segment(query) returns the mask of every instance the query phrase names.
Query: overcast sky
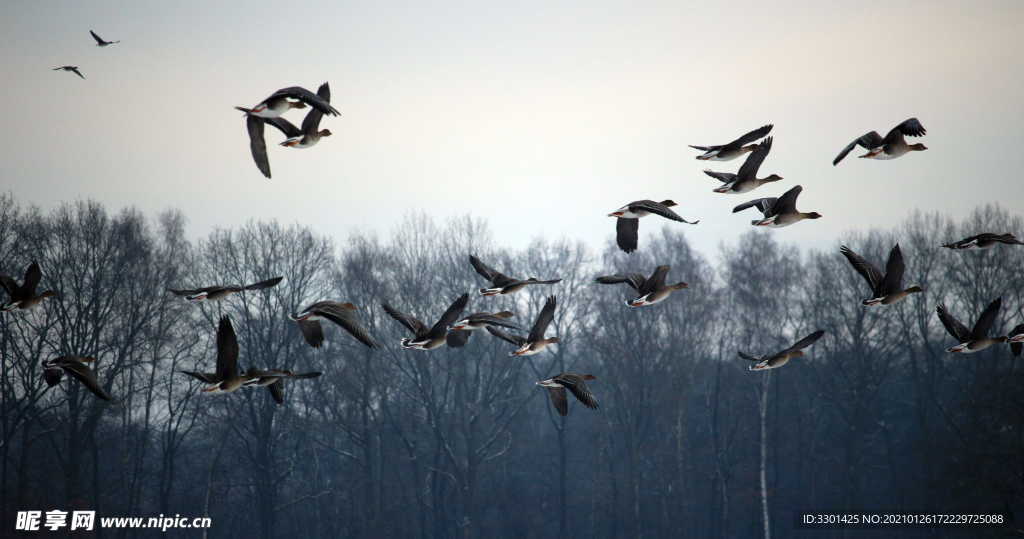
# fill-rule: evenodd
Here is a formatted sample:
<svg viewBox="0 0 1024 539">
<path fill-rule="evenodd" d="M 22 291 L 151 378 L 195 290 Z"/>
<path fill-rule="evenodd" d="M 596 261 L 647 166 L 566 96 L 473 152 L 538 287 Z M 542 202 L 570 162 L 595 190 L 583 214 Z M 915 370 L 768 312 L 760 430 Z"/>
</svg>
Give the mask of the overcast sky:
<svg viewBox="0 0 1024 539">
<path fill-rule="evenodd" d="M 977 205 L 995 201 L 1016 210 L 1024 200 L 1024 151 L 1020 147 L 1024 106 L 1020 36 L 1024 15 L 1022 2 L 646 2 L 238 2 L 11 2 L 0 20 L 4 82 L 0 87 L 7 125 L 0 136 L 0 185 L 19 199 L 46 207 L 77 198 L 93 198 L 117 208 L 133 205 L 148 213 L 172 207 L 184 210 L 192 237 L 257 218 L 301 223 L 342 241 L 350 230 L 387 232 L 413 209 L 442 218 L 469 213 L 488 219 L 499 243 L 520 248 L 537 236 L 580 238 L 597 248 L 614 238 L 614 222 L 605 214 L 632 200 L 672 198 L 681 216 L 702 221 L 693 227 L 651 217 L 642 223 L 640 245 L 660 226 L 681 227 L 706 255 L 749 229 L 753 213 L 731 215 L 733 205 L 804 185 L 798 208 L 822 213 L 824 218 L 765 233 L 816 247 L 832 247 L 843 230 L 898 224 L 914 207 L 963 216 Z M 251 160 L 243 119 L 232 106 L 252 106 L 278 88 L 299 84 L 313 90 L 327 80 L 342 116 L 321 122 L 335 134 L 307 151 L 279 147 L 280 133 L 267 131 L 273 179 L 264 179 Z M 721 144 L 765 123 L 774 123 L 774 146 L 760 172 L 786 178 L 746 195 L 719 195 L 688 144 Z M 872 129 L 883 133 L 911 115 L 922 120 L 928 150 L 890 162 L 848 158 L 836 168 L 830 162 L 847 142 Z M 121 44 L 100 49 L 88 34 L 89 29 Z M 78 64 L 88 80 L 50 68 Z M 742 160 L 709 164 L 716 170 L 735 172 Z M 298 125 L 305 110 L 287 116 Z"/>
</svg>

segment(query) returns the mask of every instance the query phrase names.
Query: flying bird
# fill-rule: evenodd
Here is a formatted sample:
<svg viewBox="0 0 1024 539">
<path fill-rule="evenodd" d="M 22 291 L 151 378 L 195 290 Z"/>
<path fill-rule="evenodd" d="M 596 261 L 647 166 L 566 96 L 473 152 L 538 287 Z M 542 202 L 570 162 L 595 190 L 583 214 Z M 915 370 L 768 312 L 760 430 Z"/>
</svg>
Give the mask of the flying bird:
<svg viewBox="0 0 1024 539">
<path fill-rule="evenodd" d="M 480 259 L 473 255 L 469 255 L 469 259 L 471 264 L 477 273 L 492 283 L 492 287 L 480 289 L 480 294 L 484 296 L 490 296 L 502 294 L 509 294 L 517 292 L 528 285 L 535 284 L 554 284 L 560 282 L 562 279 L 543 280 L 539 280 L 534 277 L 523 280 L 515 279 L 495 270 L 483 263 Z"/>
<path fill-rule="evenodd" d="M 381 305 L 386 313 L 404 326 L 414 334 L 414 338 L 402 338 L 401 343 L 402 349 L 433 350 L 446 344 L 448 329 L 458 318 L 468 304 L 469 294 L 463 294 L 453 302 L 433 326 L 429 328 L 420 320 L 410 315 L 401 312 L 386 304 Z"/>
<path fill-rule="evenodd" d="M 189 371 L 181 371 L 211 385 L 201 391 L 211 393 L 225 393 L 235 391 L 251 380 L 251 376 L 239 373 L 238 364 L 239 348 L 236 335 L 229 317 L 225 315 L 220 319 L 217 333 L 216 348 L 216 373 L 200 373 Z"/>
<path fill-rule="evenodd" d="M 267 289 L 275 286 L 284 278 L 279 276 L 252 284 L 246 285 L 218 285 L 194 289 L 168 289 L 168 291 L 177 296 L 183 296 L 187 301 L 196 302 L 207 300 L 212 301 L 217 301 L 222 300 L 236 293 L 247 291 Z"/>
<path fill-rule="evenodd" d="M 674 291 L 688 288 L 688 283 L 680 282 L 669 285 L 665 284 L 666 276 L 670 269 L 670 265 L 662 265 L 657 267 L 651 275 L 645 278 L 642 274 L 635 273 L 629 274 L 620 274 L 596 277 L 596 282 L 603 284 L 613 284 L 626 283 L 637 292 L 637 296 L 625 303 L 632 307 L 639 307 L 651 305 L 663 301 Z"/>
<path fill-rule="evenodd" d="M 515 315 L 509 311 L 500 311 L 502 312 L 490 313 L 484 312 L 474 313 L 462 318 L 449 326 L 446 338 L 448 347 L 463 347 L 471 336 L 473 331 L 491 326 L 508 328 L 513 329 L 520 329 L 520 327 L 505 321 Z"/>
<path fill-rule="evenodd" d="M 93 394 L 101 399 L 108 401 L 112 400 L 111 395 L 101 387 L 93 370 L 88 365 L 96 360 L 92 357 L 68 356 L 61 356 L 54 359 L 42 361 L 44 382 L 50 387 L 56 385 L 60 382 L 65 372 L 75 378 Z"/>
<path fill-rule="evenodd" d="M 79 71 L 79 67 L 77 66 L 66 65 L 64 66 L 56 67 L 51 70 L 63 70 L 68 72 L 72 72 L 78 75 L 80 78 L 85 79 L 84 75 Z"/>
<path fill-rule="evenodd" d="M 658 202 L 650 200 L 642 200 L 632 202 L 607 215 L 611 217 L 616 217 L 617 243 L 621 250 L 630 253 L 636 250 L 638 242 L 638 227 L 640 218 L 653 214 L 672 220 L 694 225 L 699 223 L 699 220 L 691 222 L 686 220 L 669 208 L 678 206 L 673 200 L 666 200 Z"/>
<path fill-rule="evenodd" d="M 955 242 L 944 244 L 943 247 L 956 250 L 975 248 L 980 249 L 987 249 L 995 246 L 999 244 L 1018 245 L 1024 245 L 1024 243 L 1019 240 L 1011 233 L 998 234 L 990 233 L 982 233 L 977 235 L 971 236 Z"/>
<path fill-rule="evenodd" d="M 705 153 L 695 158 L 699 160 L 705 160 L 726 161 L 734 159 L 744 153 L 750 152 L 757 148 L 757 145 L 745 145 L 765 137 L 770 132 L 773 126 L 772 124 L 768 124 L 745 134 L 733 141 L 725 145 L 703 146 L 690 145 L 690 147 L 705 152 Z"/>
<path fill-rule="evenodd" d="M 818 330 L 805 337 L 789 347 L 783 350 L 770 355 L 756 357 L 742 352 L 738 352 L 738 356 L 743 359 L 756 363 L 748 368 L 752 371 L 767 370 L 781 367 L 788 363 L 790 359 L 805 356 L 803 349 L 813 344 L 822 337 L 825 332 L 822 330 Z"/>
<path fill-rule="evenodd" d="M 335 323 L 350 334 L 360 342 L 370 348 L 377 348 L 378 344 L 368 333 L 366 329 L 356 321 L 354 311 L 359 310 L 353 303 L 332 301 L 319 301 L 308 306 L 300 312 L 289 315 L 290 319 L 297 322 L 303 336 L 307 343 L 314 348 L 319 348 L 324 340 L 323 330 L 320 320 L 325 319 Z"/>
<path fill-rule="evenodd" d="M 924 292 L 922 288 L 917 285 L 904 289 L 902 284 L 905 266 L 901 250 L 898 243 L 891 249 L 888 259 L 884 276 L 876 267 L 844 244 L 839 250 L 847 259 L 851 265 L 867 282 L 871 288 L 872 296 L 862 301 L 862 305 L 867 306 L 892 304 L 902 300 L 910 294 Z"/>
<path fill-rule="evenodd" d="M 247 114 L 266 119 L 277 118 L 292 108 L 302 109 L 309 105 L 324 114 L 336 115 L 340 113 L 320 96 L 304 88 L 295 86 L 281 89 L 275 92 L 252 108 L 234 107 Z"/>
<path fill-rule="evenodd" d="M 560 415 L 564 416 L 568 415 L 568 403 L 566 389 L 572 392 L 576 399 L 588 408 L 597 409 L 599 404 L 584 381 L 597 379 L 591 374 L 562 373 L 552 378 L 536 382 L 537 385 L 547 388 L 553 405 Z"/>
<path fill-rule="evenodd" d="M 927 132 L 917 118 L 910 118 L 899 124 L 889 131 L 884 139 L 874 130 L 859 137 L 846 146 L 832 162 L 835 167 L 843 158 L 858 145 L 869 152 L 858 157 L 881 160 L 895 159 L 911 151 L 922 151 L 928 148 L 924 145 L 919 143 L 915 144 L 907 144 L 905 136 L 921 137 Z"/>
<path fill-rule="evenodd" d="M 948 348 L 946 352 L 955 353 L 974 353 L 985 349 L 994 344 L 1009 341 L 1008 336 L 989 337 L 988 334 L 1001 306 L 1001 297 L 993 301 L 986 307 L 970 330 L 948 312 L 944 304 L 939 304 L 936 308 L 937 315 L 945 328 L 950 335 L 957 339 L 958 345 Z"/>
<path fill-rule="evenodd" d="M 90 33 L 97 43 L 95 44 L 100 47 L 105 47 L 116 43 L 120 43 L 120 41 L 106 41 L 104 40 L 92 30 L 90 30 Z"/>
<path fill-rule="evenodd" d="M 287 379 L 309 379 L 321 376 L 322 372 L 294 373 L 289 370 L 279 370 L 275 369 L 265 370 L 250 369 L 244 374 L 250 379 L 245 383 L 245 387 L 266 387 L 274 400 L 279 405 L 284 404 L 283 381 Z"/>
<path fill-rule="evenodd" d="M 486 330 L 495 336 L 517 346 L 517 349 L 509 353 L 510 356 L 527 356 L 536 354 L 545 349 L 548 345 L 558 343 L 558 337 L 544 338 L 547 328 L 553 319 L 554 312 L 556 307 L 556 296 L 548 297 L 529 334 L 526 338 L 511 334 L 492 326 L 487 326 Z"/>
<path fill-rule="evenodd" d="M 733 209 L 733 214 L 754 206 L 764 215 L 764 219 L 752 220 L 752 226 L 766 226 L 774 228 L 782 228 L 806 219 L 817 219 L 823 217 L 817 212 L 799 212 L 796 208 L 796 199 L 802 191 L 802 186 L 798 185 L 785 192 L 781 197 L 776 198 L 772 197 L 753 200 L 737 206 Z"/>
<path fill-rule="evenodd" d="M 22 284 L 18 285 L 13 278 L 5 274 L 0 274 L 0 286 L 5 290 L 9 297 L 9 302 L 0 305 L 0 311 L 28 310 L 35 307 L 41 303 L 44 299 L 57 296 L 56 292 L 52 290 L 47 290 L 37 295 L 36 290 L 41 278 L 41 271 L 37 262 L 33 261 L 26 270 Z"/>
<path fill-rule="evenodd" d="M 270 124 L 282 132 L 287 139 L 279 144 L 286 147 L 307 148 L 314 146 L 322 137 L 332 136 L 331 131 L 327 129 L 319 130 L 319 123 L 324 113 L 320 108 L 312 107 L 305 117 L 300 129 L 283 117 L 265 118 L 252 113 L 246 113 L 246 122 L 250 143 L 250 150 L 257 167 L 266 178 L 271 178 L 271 173 L 264 135 L 265 129 L 265 124 Z M 317 96 L 326 103 L 330 103 L 330 92 L 329 85 L 325 82 L 318 89 Z M 301 101 L 293 104 L 302 105 Z"/>
<path fill-rule="evenodd" d="M 776 174 L 772 174 L 764 178 L 757 178 L 759 168 L 768 154 L 772 146 L 773 137 L 769 137 L 761 143 L 749 154 L 737 173 L 724 173 L 705 170 L 705 174 L 720 181 L 723 185 L 712 190 L 713 192 L 731 194 L 737 194 L 749 192 L 766 183 L 778 181 L 784 179 Z"/>
</svg>

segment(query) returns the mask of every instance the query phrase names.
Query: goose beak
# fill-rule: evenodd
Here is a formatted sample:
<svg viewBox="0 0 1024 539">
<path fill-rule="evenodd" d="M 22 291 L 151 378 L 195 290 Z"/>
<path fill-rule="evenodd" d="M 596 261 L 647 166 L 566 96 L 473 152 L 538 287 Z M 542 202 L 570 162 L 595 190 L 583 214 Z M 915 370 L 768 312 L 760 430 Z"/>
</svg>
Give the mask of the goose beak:
<svg viewBox="0 0 1024 539">
<path fill-rule="evenodd" d="M 621 217 L 623 214 L 624 213 L 620 211 L 616 211 L 608 214 L 609 217 Z"/>
</svg>

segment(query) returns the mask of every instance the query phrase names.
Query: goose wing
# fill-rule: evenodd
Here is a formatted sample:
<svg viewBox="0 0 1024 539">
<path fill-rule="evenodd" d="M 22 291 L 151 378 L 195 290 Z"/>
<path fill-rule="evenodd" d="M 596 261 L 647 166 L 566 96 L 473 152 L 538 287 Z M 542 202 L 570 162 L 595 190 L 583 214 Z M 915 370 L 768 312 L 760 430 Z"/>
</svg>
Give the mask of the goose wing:
<svg viewBox="0 0 1024 539">
<path fill-rule="evenodd" d="M 717 172 L 709 170 L 702 171 L 707 175 L 713 178 L 718 180 L 723 183 L 728 183 L 736 180 L 737 174 L 721 172 Z"/>
<path fill-rule="evenodd" d="M 98 397 L 109 402 L 112 398 L 100 385 L 93 371 L 86 364 L 79 361 L 65 361 L 60 363 L 60 367 L 66 372 L 83 384 L 88 390 Z"/>
<path fill-rule="evenodd" d="M 238 373 L 237 364 L 239 352 L 239 348 L 236 335 L 229 317 L 225 315 L 220 320 L 217 335 L 217 364 L 216 373 L 219 380 L 225 380 L 236 377 Z"/>
<path fill-rule="evenodd" d="M 801 339 L 785 350 L 781 351 L 780 354 L 794 351 L 801 350 L 813 344 L 823 336 L 825 332 L 822 330 L 818 330 Z"/>
<path fill-rule="evenodd" d="M 589 408 L 594 409 L 598 408 L 598 402 L 589 389 L 582 376 L 574 374 L 563 374 L 556 377 L 554 380 L 570 391 L 582 403 Z"/>
<path fill-rule="evenodd" d="M 379 346 L 363 326 L 356 321 L 353 312 L 343 304 L 338 302 L 322 302 L 312 309 L 315 313 L 331 321 L 339 326 L 346 331 L 360 342 L 370 348 L 376 348 Z"/>
<path fill-rule="evenodd" d="M 766 136 L 773 129 L 773 124 L 767 124 L 743 135 L 726 145 L 722 146 L 722 149 L 737 149 L 748 143 L 756 141 Z"/>
<path fill-rule="evenodd" d="M 413 333 L 417 338 L 425 334 L 427 330 L 425 324 L 418 319 L 395 309 L 387 304 L 382 304 L 382 307 L 389 316 L 400 323 Z"/>
<path fill-rule="evenodd" d="M 517 346 L 522 346 L 527 343 L 526 339 L 517 335 L 513 335 L 495 327 L 491 326 L 486 326 L 485 329 L 494 336 L 505 341 Z"/>
<path fill-rule="evenodd" d="M 264 135 L 265 127 L 265 123 L 263 119 L 252 115 L 246 115 L 246 124 L 249 137 L 251 155 L 258 168 L 267 179 L 271 178 L 271 173 Z"/>
<path fill-rule="evenodd" d="M 741 178 L 748 179 L 756 178 L 757 173 L 761 165 L 770 151 L 771 150 L 773 138 L 769 136 L 765 141 L 761 142 L 756 149 L 749 154 L 741 166 L 736 175 Z"/>
<path fill-rule="evenodd" d="M 310 134 L 318 131 L 320 121 L 324 114 L 322 110 L 311 106 L 311 109 L 304 118 L 301 129 L 303 133 Z M 328 103 L 330 102 L 330 91 L 328 83 L 324 82 L 319 88 L 317 94 L 322 100 Z"/>
<path fill-rule="evenodd" d="M 651 276 L 646 279 L 638 291 L 640 295 L 645 295 L 655 291 L 663 287 L 665 282 L 666 276 L 670 269 L 670 265 L 662 265 L 657 267 Z"/>
<path fill-rule="evenodd" d="M 886 267 L 886 273 L 882 282 L 881 295 L 886 295 L 901 291 L 905 267 L 904 259 L 898 242 L 891 250 Z"/>
<path fill-rule="evenodd" d="M 874 297 L 881 296 L 882 283 L 884 278 L 879 270 L 872 264 L 848 247 L 844 245 L 840 247 L 840 251 L 847 259 L 852 266 L 868 283 Z"/>
<path fill-rule="evenodd" d="M 961 343 L 967 342 L 971 340 L 971 331 L 967 328 L 958 320 L 949 313 L 944 304 L 939 304 L 936 308 L 937 315 L 949 334 L 955 338 Z"/>
<path fill-rule="evenodd" d="M 844 159 L 849 152 L 853 150 L 858 145 L 868 150 L 874 149 L 884 145 L 884 141 L 880 135 L 875 131 L 871 131 L 855 139 L 842 150 L 833 161 L 834 166 Z"/>
<path fill-rule="evenodd" d="M 318 95 L 302 87 L 294 86 L 281 89 L 273 93 L 266 101 L 276 98 L 283 97 L 295 99 L 301 101 L 325 114 L 334 115 L 340 114 L 335 108 L 330 105 L 329 101 L 325 100 Z"/>
<path fill-rule="evenodd" d="M 735 213 L 742 211 L 751 207 L 756 207 L 765 217 L 769 217 L 775 214 L 773 210 L 779 199 L 774 197 L 768 197 L 766 198 L 761 198 L 749 201 L 733 208 L 732 212 Z"/>
<path fill-rule="evenodd" d="M 616 218 L 616 240 L 617 244 L 621 250 L 627 253 L 631 253 L 637 249 L 638 241 L 638 235 L 639 219 L 635 218 Z"/>
<path fill-rule="evenodd" d="M 543 339 L 547 329 L 552 320 L 556 306 L 556 296 L 549 296 L 546 301 L 533 326 L 527 338 L 528 342 L 536 342 Z"/>
<path fill-rule="evenodd" d="M 975 339 L 982 339 L 988 336 L 990 329 L 993 324 L 1001 306 L 1001 297 L 990 303 L 980 315 L 971 331 L 971 336 Z"/>
<path fill-rule="evenodd" d="M 639 293 L 644 284 L 646 279 L 643 275 L 635 273 L 631 274 L 619 274 L 607 276 L 600 276 L 595 279 L 596 283 L 607 284 L 613 284 L 626 283 Z"/>
<path fill-rule="evenodd" d="M 432 337 L 440 337 L 448 332 L 447 328 L 456 321 L 463 311 L 468 303 L 469 296 L 468 293 L 464 293 L 452 303 L 430 330 L 429 335 Z"/>
<path fill-rule="evenodd" d="M 37 262 L 33 261 L 26 270 L 23 283 L 20 291 L 26 298 L 35 296 L 37 286 L 41 279 L 41 271 Z"/>
<path fill-rule="evenodd" d="M 480 259 L 473 255 L 469 255 L 469 259 L 471 264 L 478 273 L 497 287 L 501 287 L 513 282 L 515 280 L 497 271 L 483 263 Z"/>
</svg>

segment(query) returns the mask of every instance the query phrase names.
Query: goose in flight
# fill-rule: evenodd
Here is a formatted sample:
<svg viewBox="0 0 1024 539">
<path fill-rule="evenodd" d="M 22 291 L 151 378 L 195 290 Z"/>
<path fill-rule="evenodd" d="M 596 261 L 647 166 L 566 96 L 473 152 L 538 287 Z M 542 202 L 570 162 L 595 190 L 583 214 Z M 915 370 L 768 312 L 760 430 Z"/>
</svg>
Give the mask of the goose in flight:
<svg viewBox="0 0 1024 539">
<path fill-rule="evenodd" d="M 772 147 L 772 137 L 768 137 L 765 141 L 760 144 L 749 154 L 737 173 L 724 173 L 705 170 L 705 174 L 720 181 L 723 185 L 712 190 L 713 192 L 731 194 L 739 194 L 749 192 L 766 183 L 782 180 L 784 178 L 774 173 L 764 178 L 757 178 L 757 172 Z"/>
<path fill-rule="evenodd" d="M 308 306 L 298 313 L 289 314 L 289 318 L 297 323 L 304 338 L 309 345 L 314 348 L 319 348 L 324 340 L 323 330 L 320 320 L 325 319 L 335 323 L 367 347 L 375 349 L 379 346 L 369 334 L 365 328 L 356 321 L 354 311 L 359 310 L 353 303 L 332 301 L 319 301 Z"/>
<path fill-rule="evenodd" d="M 616 218 L 617 245 L 626 253 L 630 253 L 636 250 L 638 243 L 638 227 L 640 218 L 653 214 L 672 220 L 694 225 L 698 224 L 699 220 L 691 222 L 686 220 L 670 209 L 678 204 L 671 200 L 665 200 L 658 202 L 651 200 L 638 200 L 630 203 L 607 215 Z"/>
<path fill-rule="evenodd" d="M 998 234 L 990 233 L 982 233 L 977 235 L 971 236 L 955 242 L 944 244 L 943 247 L 950 249 L 959 250 L 975 248 L 980 249 L 987 249 L 1000 244 L 1015 245 L 1024 245 L 1024 243 L 1019 240 L 1011 233 Z"/>
<path fill-rule="evenodd" d="M 972 329 L 968 329 L 958 320 L 950 314 L 944 304 L 939 304 L 936 308 L 937 315 L 945 328 L 950 335 L 957 339 L 958 345 L 948 348 L 946 352 L 955 353 L 974 353 L 985 349 L 996 343 L 1006 342 L 1011 339 L 1006 336 L 990 337 L 988 334 L 1001 306 L 1001 297 L 990 303 L 979 316 Z"/>
<path fill-rule="evenodd" d="M 566 392 L 567 388 L 581 404 L 591 409 L 595 409 L 599 407 L 596 399 L 590 391 L 585 381 L 597 379 L 592 374 L 561 373 L 549 379 L 536 382 L 536 385 L 547 388 L 553 405 L 560 415 L 564 416 L 568 415 L 568 401 Z"/>
<path fill-rule="evenodd" d="M 817 219 L 823 216 L 817 212 L 799 212 L 796 208 L 796 201 L 802 190 L 802 186 L 798 185 L 785 192 L 781 197 L 776 198 L 772 197 L 756 199 L 737 206 L 733 210 L 733 214 L 754 206 L 764 215 L 764 219 L 752 220 L 752 226 L 766 226 L 774 228 L 781 228 L 801 221 L 805 219 Z"/>
<path fill-rule="evenodd" d="M 704 154 L 697 156 L 696 159 L 701 160 L 728 161 L 736 158 L 744 153 L 752 152 L 758 145 L 746 145 L 766 136 L 772 129 L 773 125 L 768 124 L 747 133 L 727 144 L 723 145 L 701 146 L 690 145 L 690 147 L 704 152 Z"/>
<path fill-rule="evenodd" d="M 196 302 L 207 300 L 212 301 L 217 301 L 222 300 L 236 293 L 247 291 L 267 289 L 275 286 L 284 278 L 279 276 L 252 284 L 246 285 L 218 285 L 194 289 L 168 289 L 168 291 L 177 296 L 183 296 L 187 301 Z"/>
<path fill-rule="evenodd" d="M 489 326 L 510 328 L 511 329 L 520 329 L 519 327 L 506 321 L 515 315 L 509 311 L 502 311 L 495 313 L 480 312 L 471 314 L 452 324 L 448 329 L 449 331 L 446 337 L 448 347 L 463 347 L 475 331 Z"/>
<path fill-rule="evenodd" d="M 101 387 L 93 370 L 87 364 L 95 361 L 94 357 L 62 356 L 51 360 L 42 361 L 44 382 L 50 387 L 56 385 L 60 382 L 65 372 L 77 380 L 91 392 L 99 398 L 108 401 L 112 400 L 111 395 Z"/>
<path fill-rule="evenodd" d="M 484 296 L 490 296 L 502 294 L 511 294 L 519 291 L 528 285 L 537 284 L 554 284 L 560 282 L 562 279 L 543 280 L 539 280 L 534 277 L 523 280 L 515 279 L 495 270 L 483 263 L 480 259 L 473 255 L 469 255 L 469 259 L 471 264 L 477 273 L 492 283 L 492 287 L 480 289 L 480 294 Z"/>
<path fill-rule="evenodd" d="M 401 343 L 402 349 L 433 350 L 446 344 L 448 329 L 458 318 L 468 303 L 469 295 L 463 294 L 453 302 L 433 326 L 428 328 L 422 321 L 410 315 L 401 312 L 387 304 L 381 304 L 387 314 L 404 326 L 414 334 L 414 338 L 402 338 Z"/>
<path fill-rule="evenodd" d="M 847 259 L 851 265 L 868 283 L 872 293 L 871 297 L 863 300 L 861 305 L 868 306 L 893 304 L 902 300 L 910 294 L 924 292 L 922 288 L 917 285 L 904 289 L 902 284 L 905 266 L 901 250 L 898 243 L 891 249 L 886 266 L 886 271 L 884 275 L 872 264 L 844 244 L 839 250 Z"/>
<path fill-rule="evenodd" d="M 759 357 L 752 356 L 743 352 L 738 352 L 739 357 L 746 360 L 755 362 L 755 364 L 750 366 L 749 370 L 753 371 L 762 370 L 767 370 L 781 367 L 788 363 L 790 359 L 805 356 L 803 349 L 813 344 L 824 335 L 824 330 L 818 330 L 805 337 L 789 347 L 773 354 Z"/>
<path fill-rule="evenodd" d="M 300 129 L 283 117 L 275 117 L 267 118 L 254 113 L 246 112 L 246 124 L 249 137 L 251 154 L 258 168 L 266 178 L 271 179 L 271 173 L 264 135 L 265 129 L 265 124 L 270 124 L 282 132 L 287 139 L 279 145 L 301 149 L 312 147 L 323 137 L 332 136 L 331 131 L 327 129 L 319 130 L 319 124 L 325 111 L 313 106 L 305 117 Z M 329 86 L 326 82 L 318 88 L 317 97 L 329 106 L 330 98 L 330 91 Z M 302 105 L 302 102 L 289 102 L 291 106 Z M 249 110 L 236 107 L 240 110 Z"/>
<path fill-rule="evenodd" d="M 0 286 L 5 290 L 9 297 L 9 302 L 0 305 L 0 310 L 4 311 L 25 310 L 31 309 L 39 305 L 44 299 L 57 296 L 56 291 L 48 290 L 36 295 L 36 290 L 41 279 L 41 271 L 37 262 L 33 261 L 26 270 L 22 284 L 18 285 L 13 278 L 5 274 L 0 274 Z"/>
<path fill-rule="evenodd" d="M 688 283 L 680 282 L 669 285 L 664 282 L 670 269 L 670 265 L 662 265 L 657 267 L 650 276 L 645 278 L 642 274 L 635 273 L 629 274 L 620 274 L 596 277 L 596 282 L 603 284 L 613 284 L 626 283 L 637 292 L 637 296 L 625 303 L 631 307 L 641 307 L 655 304 L 664 300 L 674 291 L 688 288 Z"/>
<path fill-rule="evenodd" d="M 558 337 L 544 338 L 547 328 L 553 319 L 554 312 L 556 307 L 556 296 L 548 297 L 529 334 L 526 338 L 517 335 L 513 335 L 492 326 L 485 327 L 487 331 L 499 338 L 517 346 L 517 349 L 509 353 L 510 356 L 527 356 L 536 354 L 545 349 L 548 345 L 558 343 Z"/>
<path fill-rule="evenodd" d="M 105 47 L 113 44 L 120 43 L 120 41 L 106 41 L 103 39 L 92 30 L 90 30 L 90 33 L 97 43 L 95 44 L 100 47 Z"/>
<path fill-rule="evenodd" d="M 84 80 L 85 78 L 83 74 L 80 71 L 78 66 L 64 65 L 66 66 L 61 66 L 53 68 L 52 70 L 61 70 L 74 73 Z"/>
<path fill-rule="evenodd" d="M 295 86 L 278 90 L 252 108 L 234 107 L 247 114 L 266 119 L 277 118 L 292 108 L 302 109 L 308 105 L 324 114 L 333 115 L 339 115 L 339 112 L 320 96 L 302 87 Z"/>
<path fill-rule="evenodd" d="M 881 160 L 895 159 L 911 151 L 922 151 L 928 148 L 921 143 L 909 144 L 905 141 L 905 136 L 912 136 L 917 137 L 925 135 L 926 131 L 917 118 L 910 118 L 896 126 L 883 138 L 875 131 L 869 132 L 855 139 L 840 152 L 833 162 L 834 167 L 841 161 L 858 145 L 869 152 L 858 157 Z"/>
</svg>

